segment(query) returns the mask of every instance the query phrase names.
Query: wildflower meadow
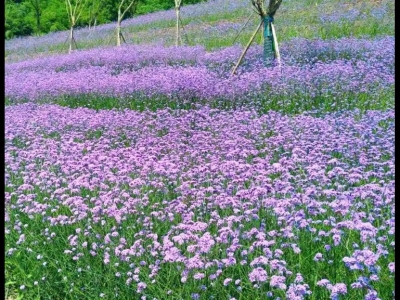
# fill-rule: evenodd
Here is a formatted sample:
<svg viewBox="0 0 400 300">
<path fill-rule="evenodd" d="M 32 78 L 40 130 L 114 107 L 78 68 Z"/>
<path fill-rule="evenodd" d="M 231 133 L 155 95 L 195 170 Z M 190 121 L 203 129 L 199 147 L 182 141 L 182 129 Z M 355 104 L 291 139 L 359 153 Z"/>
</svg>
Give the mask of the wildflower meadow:
<svg viewBox="0 0 400 300">
<path fill-rule="evenodd" d="M 187 42 L 182 46 L 173 46 L 174 10 L 169 10 L 136 17 L 123 22 L 128 42 L 118 47 L 105 43 L 113 24 L 102 25 L 95 29 L 80 28 L 76 36 L 81 48 L 68 54 L 62 46 L 67 32 L 56 32 L 45 36 L 10 39 L 5 42 L 5 299 L 95 299 L 186 300 L 207 299 L 246 300 L 250 299 L 385 300 L 395 299 L 394 105 L 394 0 L 371 1 L 331 0 L 284 0 L 275 18 L 282 65 L 265 66 L 260 42 L 251 46 L 235 76 L 230 73 L 256 24 L 253 20 L 235 43 L 231 43 L 249 13 L 250 1 L 211 0 L 182 8 Z"/>
</svg>

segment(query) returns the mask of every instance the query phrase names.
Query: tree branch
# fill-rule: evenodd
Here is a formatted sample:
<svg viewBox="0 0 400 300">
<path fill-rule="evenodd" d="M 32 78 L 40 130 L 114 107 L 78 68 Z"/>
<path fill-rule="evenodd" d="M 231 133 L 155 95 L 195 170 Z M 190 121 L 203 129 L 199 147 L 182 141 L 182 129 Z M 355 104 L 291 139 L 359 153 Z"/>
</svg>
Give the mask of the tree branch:
<svg viewBox="0 0 400 300">
<path fill-rule="evenodd" d="M 84 3 L 80 5 L 79 11 L 77 16 L 76 17 L 75 22 L 77 22 L 80 17 L 83 10 L 82 7 L 86 5 L 87 0 L 82 1 L 84 2 L 80 1 L 78 2 L 80 3 Z"/>
<path fill-rule="evenodd" d="M 120 18 L 124 18 L 123 17 L 128 10 L 132 7 L 132 5 L 137 3 L 137 0 L 131 0 L 130 4 L 128 6 L 124 11 L 122 14 L 122 17 Z M 123 1 L 124 3 L 124 0 Z"/>
</svg>

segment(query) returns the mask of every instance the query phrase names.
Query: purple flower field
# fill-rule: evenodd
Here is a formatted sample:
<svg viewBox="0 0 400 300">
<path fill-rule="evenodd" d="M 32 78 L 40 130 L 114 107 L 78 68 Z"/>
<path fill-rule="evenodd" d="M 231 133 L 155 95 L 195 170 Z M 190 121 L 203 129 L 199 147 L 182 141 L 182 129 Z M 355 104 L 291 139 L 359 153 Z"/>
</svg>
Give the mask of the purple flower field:
<svg viewBox="0 0 400 300">
<path fill-rule="evenodd" d="M 60 103 L 60 98 L 67 96 L 77 97 L 86 96 L 106 97 L 116 99 L 120 106 L 132 101 L 147 103 L 150 99 L 155 102 L 163 100 L 179 105 L 196 102 L 219 107 L 221 103 L 225 106 L 268 107 L 289 105 L 315 109 L 324 101 L 335 110 L 352 109 L 355 101 L 350 98 L 368 94 L 368 99 L 360 104 L 365 108 L 374 109 L 383 102 L 381 98 L 386 96 L 387 108 L 393 108 L 394 64 L 394 37 L 382 37 L 374 40 L 350 39 L 346 38 L 333 41 L 329 41 L 296 39 L 282 46 L 282 59 L 284 63 L 281 73 L 278 67 L 270 69 L 263 66 L 260 47 L 254 47 L 250 49 L 246 60 L 239 70 L 239 76 L 229 77 L 230 71 L 241 51 L 241 47 L 232 47 L 213 52 L 207 52 L 201 47 L 180 47 L 128 46 L 121 48 L 109 48 L 81 51 L 71 55 L 58 55 L 16 63 L 6 64 L 5 77 L 5 95 L 12 103 L 30 101 L 35 101 Z"/>
<path fill-rule="evenodd" d="M 141 295 L 176 298 L 226 299 L 270 296 L 285 299 L 323 299 L 337 299 L 340 294 L 359 299 L 379 299 L 368 295 L 377 294 L 381 300 L 392 297 L 394 275 L 394 111 L 371 111 L 361 116 L 356 112 L 331 114 L 318 118 L 304 114 L 292 118 L 273 111 L 261 116 L 250 110 L 223 111 L 204 107 L 196 111 L 164 110 L 145 112 L 106 110 L 97 112 L 86 108 L 69 109 L 53 105 L 22 104 L 6 107 L 5 158 L 5 199 L 7 208 L 5 213 L 6 257 L 25 256 L 27 261 L 50 264 L 24 283 L 25 287 L 37 280 L 45 287 L 40 278 L 44 275 L 61 293 L 76 281 L 87 290 L 100 283 L 98 276 L 111 275 L 90 273 L 92 282 L 84 286 L 79 278 L 64 276 L 97 264 L 112 272 L 111 280 L 121 294 Z M 29 221 L 42 223 L 42 229 L 35 234 L 23 224 Z M 55 257 L 43 256 L 43 246 L 57 249 Z M 224 284 L 224 289 L 216 289 L 219 283 Z"/>
<path fill-rule="evenodd" d="M 175 11 L 170 10 L 124 20 L 123 24 L 138 41 L 132 40 L 120 47 L 103 46 L 116 24 L 101 25 L 95 30 L 77 29 L 76 38 L 87 44 L 70 54 L 55 54 L 66 37 L 65 32 L 6 41 L 5 88 L 5 299 L 90 300 L 94 299 L 187 300 L 246 300 L 250 299 L 297 300 L 391 300 L 395 298 L 395 239 L 394 36 L 391 27 L 394 1 L 285 0 L 276 18 L 282 66 L 265 67 L 262 58 L 263 48 L 257 41 L 249 50 L 236 76 L 229 76 L 243 49 L 243 40 L 229 47 L 248 13 L 249 1 L 210 0 L 204 3 L 183 7 L 182 14 L 192 46 L 169 47 Z"/>
</svg>

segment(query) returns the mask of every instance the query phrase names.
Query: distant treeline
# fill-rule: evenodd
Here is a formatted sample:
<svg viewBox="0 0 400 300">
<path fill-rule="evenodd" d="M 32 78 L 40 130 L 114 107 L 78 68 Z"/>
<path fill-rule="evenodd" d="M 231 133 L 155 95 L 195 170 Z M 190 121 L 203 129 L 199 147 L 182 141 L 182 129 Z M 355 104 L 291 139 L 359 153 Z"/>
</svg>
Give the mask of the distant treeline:
<svg viewBox="0 0 400 300">
<path fill-rule="evenodd" d="M 69 29 L 69 23 L 66 8 L 65 0 L 5 0 L 5 38 L 9 39 L 13 37 L 31 35 L 38 35 L 56 31 Z M 118 12 L 118 6 L 122 0 L 87 0 L 85 7 L 77 23 L 77 27 L 84 26 L 95 26 L 101 24 L 112 22 L 117 20 Z M 129 18 L 135 15 L 139 15 L 161 10 L 166 10 L 174 7 L 174 0 L 139 0 L 137 7 L 133 7 L 124 17 Z M 181 5 L 190 4 L 194 4 L 205 0 L 183 0 Z"/>
</svg>

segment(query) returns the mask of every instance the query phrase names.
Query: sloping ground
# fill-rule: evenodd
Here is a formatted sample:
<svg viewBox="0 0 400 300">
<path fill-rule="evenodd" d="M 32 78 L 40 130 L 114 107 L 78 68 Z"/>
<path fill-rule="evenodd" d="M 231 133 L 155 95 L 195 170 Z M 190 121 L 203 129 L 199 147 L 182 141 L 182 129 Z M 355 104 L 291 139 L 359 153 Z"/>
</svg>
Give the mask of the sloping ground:
<svg viewBox="0 0 400 300">
<path fill-rule="evenodd" d="M 289 40 L 295 37 L 314 38 L 320 37 L 326 39 L 355 36 L 362 37 L 380 35 L 394 35 L 394 0 L 384 0 L 380 2 L 365 1 L 322 1 L 300 0 L 298 1 L 285 1 L 276 14 L 275 20 L 279 41 Z M 202 45 L 208 50 L 227 46 L 231 46 L 237 34 L 245 23 L 249 15 L 253 15 L 250 22 L 236 41 L 244 46 L 258 21 L 257 15 L 252 12 L 249 0 L 242 0 L 233 2 L 225 0 L 215 0 L 200 4 L 184 6 L 182 10 L 182 17 L 184 21 L 186 38 L 183 39 L 187 45 Z M 169 46 L 174 44 L 174 11 L 170 10 L 142 16 L 123 21 L 123 32 L 128 44 L 152 44 Z M 67 52 L 66 40 L 68 36 L 67 31 L 53 33 L 40 37 L 33 37 L 19 38 L 5 41 L 6 62 L 10 62 L 53 53 Z M 106 24 L 97 27 L 93 31 L 86 28 L 76 30 L 76 39 L 78 43 L 79 49 L 84 49 L 115 44 L 114 37 L 115 24 Z"/>
</svg>

